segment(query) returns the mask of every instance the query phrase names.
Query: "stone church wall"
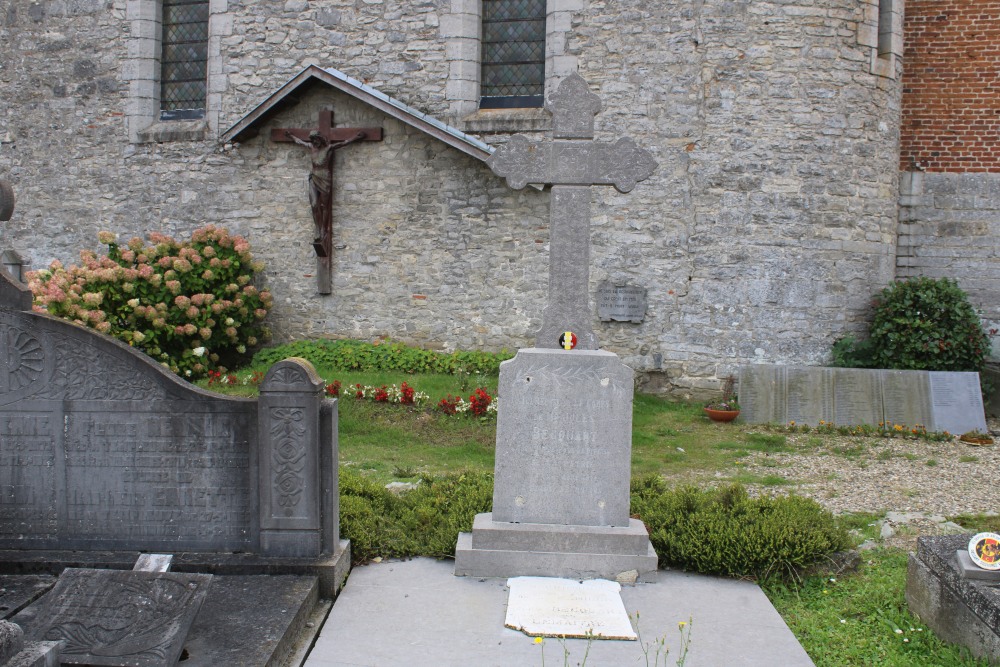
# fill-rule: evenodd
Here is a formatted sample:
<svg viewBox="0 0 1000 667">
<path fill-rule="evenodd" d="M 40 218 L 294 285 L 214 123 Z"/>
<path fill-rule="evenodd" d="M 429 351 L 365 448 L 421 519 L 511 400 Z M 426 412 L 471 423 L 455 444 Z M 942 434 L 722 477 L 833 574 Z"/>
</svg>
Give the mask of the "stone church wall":
<svg viewBox="0 0 1000 667">
<path fill-rule="evenodd" d="M 430 346 L 495 349 L 530 346 L 547 290 L 548 192 L 511 190 L 482 164 L 339 93 L 314 88 L 294 107 L 272 118 L 259 136 L 239 145 L 220 145 L 215 138 L 308 64 L 336 68 L 488 142 L 503 142 L 512 130 L 546 128 L 545 116 L 536 111 L 455 115 L 449 45 L 462 1 L 287 0 L 283 3 L 213 0 L 220 56 L 212 62 L 219 121 L 206 140 L 130 143 L 125 119 L 130 101 L 129 4 L 139 0 L 12 0 L 0 6 L 0 177 L 11 180 L 19 197 L 15 218 L 0 229 L 0 250 L 13 249 L 38 269 L 55 259 L 68 262 L 104 228 L 126 238 L 158 230 L 181 236 L 202 223 L 220 223 L 250 239 L 276 298 L 272 322 L 279 340 L 312 336 L 390 337 Z M 591 291 L 602 281 L 646 287 L 650 304 L 642 324 L 595 322 L 599 339 L 663 391 L 697 395 L 745 361 L 815 363 L 826 360 L 831 340 L 862 327 L 870 296 L 894 277 L 900 96 L 898 77 L 872 74 L 872 2 L 855 0 L 780 2 L 549 0 L 560 13 L 559 67 L 575 66 L 606 104 L 596 124 L 600 141 L 628 135 L 653 152 L 661 167 L 629 194 L 594 188 Z M 336 157 L 334 294 L 317 296 L 305 180 L 309 164 L 302 148 L 268 141 L 269 127 L 311 127 L 321 106 L 333 107 L 337 125 L 383 125 L 386 140 L 348 147 Z"/>
</svg>

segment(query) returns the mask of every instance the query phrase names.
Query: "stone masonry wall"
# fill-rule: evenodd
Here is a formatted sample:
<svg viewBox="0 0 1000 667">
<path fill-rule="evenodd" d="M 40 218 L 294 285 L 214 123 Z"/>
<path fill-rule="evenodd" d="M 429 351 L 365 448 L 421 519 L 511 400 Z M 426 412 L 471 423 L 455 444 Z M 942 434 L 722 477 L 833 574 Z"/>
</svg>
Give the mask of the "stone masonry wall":
<svg viewBox="0 0 1000 667">
<path fill-rule="evenodd" d="M 0 176 L 13 182 L 19 200 L 14 219 L 0 229 L 0 250 L 13 249 L 39 269 L 54 259 L 72 261 L 81 247 L 96 247 L 96 232 L 107 228 L 125 238 L 158 230 L 181 236 L 209 221 L 249 237 L 277 299 L 272 321 L 279 339 L 313 336 L 392 337 L 431 346 L 494 349 L 530 346 L 547 290 L 548 193 L 529 188 L 513 192 L 482 164 L 339 93 L 316 88 L 243 145 L 219 145 L 215 138 L 308 64 L 333 67 L 490 142 L 503 142 L 511 128 L 544 129 L 537 112 L 450 117 L 448 36 L 456 4 L 448 0 L 288 0 L 282 3 L 212 0 L 220 16 L 221 58 L 214 84 L 221 98 L 217 132 L 205 140 L 130 144 L 125 121 L 129 75 L 127 0 L 0 1 Z M 647 287 L 650 307 L 642 324 L 596 322 L 594 328 L 603 344 L 650 378 L 650 387 L 687 396 L 711 389 L 741 362 L 818 363 L 826 360 L 831 340 L 862 327 L 869 298 L 895 276 L 899 79 L 870 73 L 871 48 L 858 42 L 873 5 L 866 0 L 735 1 L 549 0 L 566 38 L 561 64 L 573 62 L 606 104 L 597 120 L 598 140 L 629 136 L 653 152 L 661 167 L 629 194 L 594 188 L 591 289 L 604 280 Z M 317 296 L 306 190 L 307 157 L 300 147 L 268 141 L 268 127 L 312 127 L 319 106 L 333 106 L 337 124 L 384 126 L 385 141 L 351 146 L 336 157 L 334 295 Z"/>
<path fill-rule="evenodd" d="M 972 173 L 936 173 L 904 172 L 901 176 L 899 243 L 897 273 L 900 278 L 913 276 L 946 277 L 955 279 L 968 294 L 972 303 L 981 309 L 985 327 L 990 330 L 1000 328 L 1000 307 L 995 296 L 1000 292 L 1000 252 L 995 241 L 1000 235 L 1000 174 Z M 999 339 L 994 336 L 994 359 L 1000 357 Z"/>
<path fill-rule="evenodd" d="M 904 171 L 919 170 L 934 172 L 1000 172 L 1000 144 L 996 141 L 1000 126 L 1000 98 L 997 93 L 997 72 L 1000 67 L 1000 0 L 907 0 L 905 22 L 906 43 L 900 169 Z"/>
</svg>

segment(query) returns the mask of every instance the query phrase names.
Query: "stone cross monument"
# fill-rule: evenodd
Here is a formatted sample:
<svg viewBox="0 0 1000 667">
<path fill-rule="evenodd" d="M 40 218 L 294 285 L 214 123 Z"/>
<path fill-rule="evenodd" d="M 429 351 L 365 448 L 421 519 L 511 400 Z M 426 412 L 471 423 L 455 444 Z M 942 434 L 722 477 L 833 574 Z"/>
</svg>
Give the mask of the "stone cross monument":
<svg viewBox="0 0 1000 667">
<path fill-rule="evenodd" d="M 650 153 L 636 145 L 631 138 L 623 138 L 612 144 L 594 142 L 594 117 L 602 108 L 600 98 L 589 91 L 588 85 L 578 73 L 562 81 L 545 106 L 553 115 L 552 142 L 532 143 L 524 135 L 515 135 L 486 162 L 497 175 L 505 177 L 512 188 L 519 189 L 530 183 L 551 185 L 550 220 L 550 265 L 548 299 L 543 315 L 543 324 L 536 336 L 536 348 L 558 348 L 560 335 L 568 330 L 578 337 L 577 350 L 597 350 L 599 346 L 591 326 L 592 316 L 589 297 L 590 198 L 592 185 L 614 185 L 620 192 L 627 193 L 652 174 L 657 164 Z"/>
<path fill-rule="evenodd" d="M 602 105 L 578 74 L 562 82 L 545 106 L 553 114 L 553 142 L 533 143 L 518 134 L 495 153 L 488 164 L 515 189 L 531 183 L 552 184 L 549 295 L 535 348 L 519 350 L 515 358 L 501 364 L 493 512 L 476 516 L 472 532 L 460 535 L 456 552 L 456 575 L 488 577 L 541 576 L 584 578 L 647 578 L 656 572 L 657 558 L 643 523 L 629 516 L 633 372 L 612 353 L 600 350 L 592 328 L 589 289 L 590 186 L 608 183 L 627 193 L 657 167 L 651 155 L 627 138 L 612 144 L 593 142 L 593 118 Z M 559 349 L 564 331 L 577 336 L 576 349 Z"/>
</svg>

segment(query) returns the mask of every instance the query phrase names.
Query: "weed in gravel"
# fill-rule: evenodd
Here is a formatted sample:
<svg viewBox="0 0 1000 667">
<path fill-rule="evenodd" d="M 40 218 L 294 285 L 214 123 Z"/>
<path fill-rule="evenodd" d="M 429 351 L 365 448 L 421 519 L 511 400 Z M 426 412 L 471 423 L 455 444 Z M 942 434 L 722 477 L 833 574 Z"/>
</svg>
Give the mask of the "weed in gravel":
<svg viewBox="0 0 1000 667">
<path fill-rule="evenodd" d="M 964 455 L 959 457 L 959 463 L 974 463 L 979 461 L 978 456 Z"/>
<path fill-rule="evenodd" d="M 884 462 L 892 459 L 894 455 L 892 451 L 888 450 L 883 450 L 876 455 L 876 460 Z"/>
<path fill-rule="evenodd" d="M 931 459 L 926 460 L 925 465 L 929 467 L 933 467 L 938 465 L 938 461 L 935 459 L 931 458 Z"/>
</svg>

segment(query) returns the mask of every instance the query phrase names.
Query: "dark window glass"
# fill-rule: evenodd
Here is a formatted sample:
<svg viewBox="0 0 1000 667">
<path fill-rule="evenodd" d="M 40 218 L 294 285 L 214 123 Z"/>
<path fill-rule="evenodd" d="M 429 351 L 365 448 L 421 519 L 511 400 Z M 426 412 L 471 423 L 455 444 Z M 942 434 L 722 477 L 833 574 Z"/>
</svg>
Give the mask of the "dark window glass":
<svg viewBox="0 0 1000 667">
<path fill-rule="evenodd" d="M 481 88 L 481 108 L 541 107 L 543 103 L 544 87 L 546 0 L 483 0 L 483 26 Z"/>
<path fill-rule="evenodd" d="M 162 14 L 161 93 L 161 119 L 168 120 L 199 118 L 204 117 L 207 85 L 207 53 L 209 2 L 205 0 L 163 0 Z"/>
</svg>

